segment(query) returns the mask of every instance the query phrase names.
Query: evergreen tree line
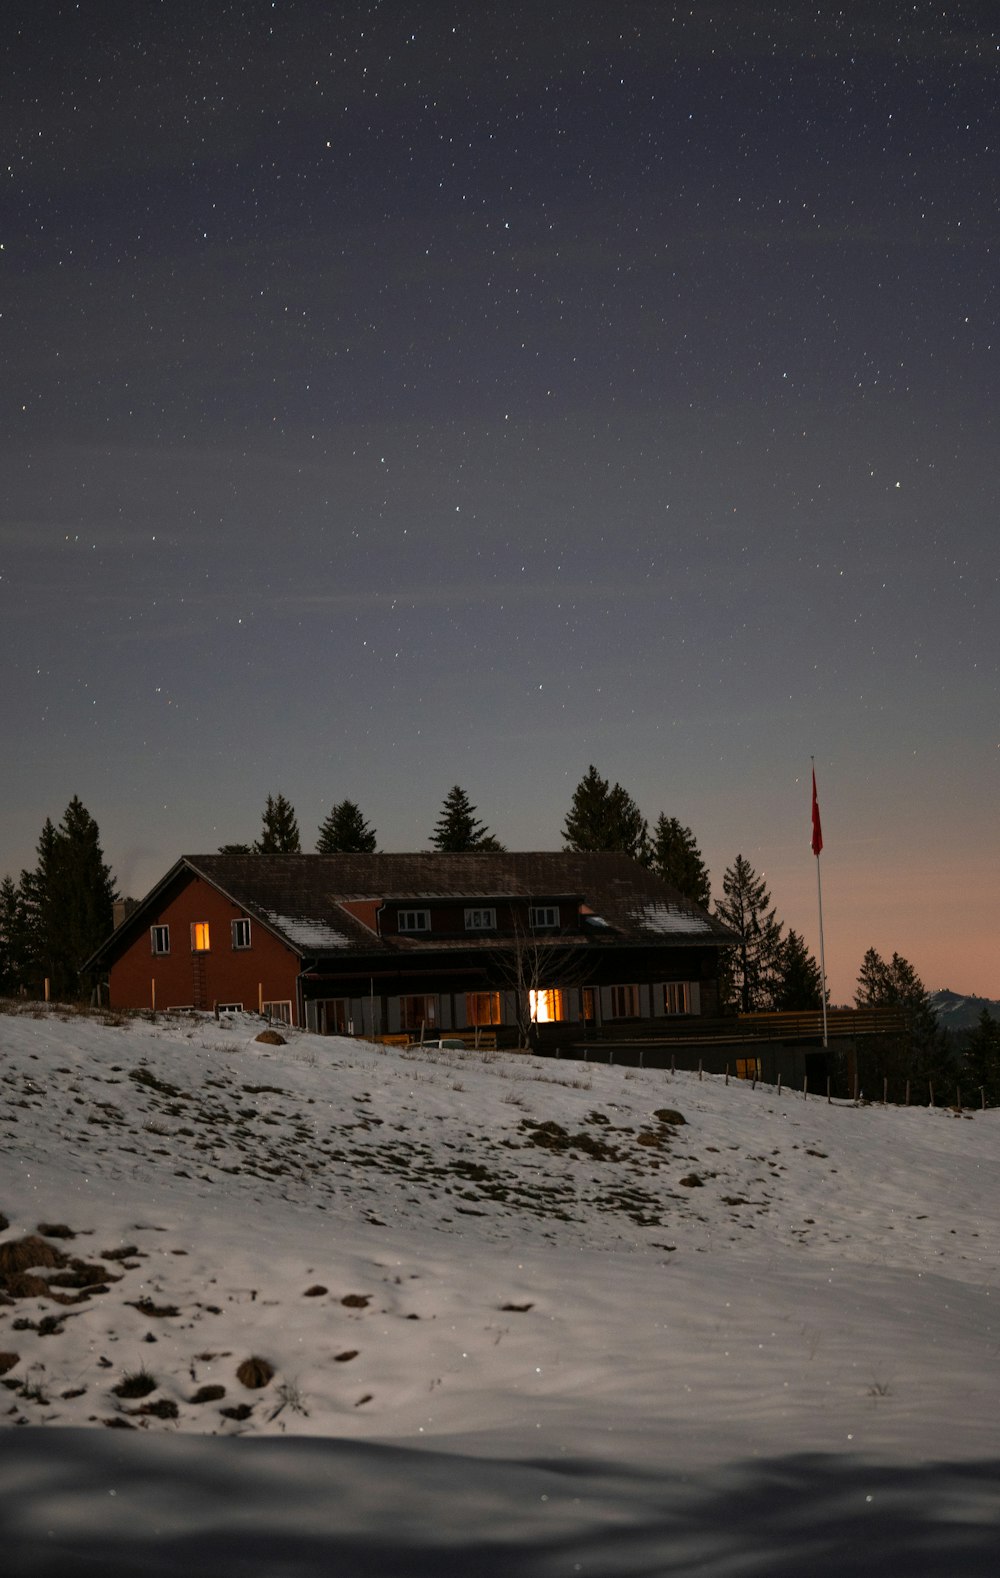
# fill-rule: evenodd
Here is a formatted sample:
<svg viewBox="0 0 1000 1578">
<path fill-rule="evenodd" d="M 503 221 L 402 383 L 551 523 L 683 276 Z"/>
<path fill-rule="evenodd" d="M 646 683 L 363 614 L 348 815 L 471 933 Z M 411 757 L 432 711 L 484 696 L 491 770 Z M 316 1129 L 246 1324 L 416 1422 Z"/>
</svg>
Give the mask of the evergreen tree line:
<svg viewBox="0 0 1000 1578">
<path fill-rule="evenodd" d="M 0 995 L 42 996 L 47 981 L 50 997 L 78 1001 L 92 984 L 81 979 L 82 966 L 112 931 L 116 886 L 103 854 L 98 826 L 77 796 L 72 798 L 58 827 L 47 818 L 37 844 L 35 869 L 0 881 Z M 871 1037 L 865 1042 L 866 1078 L 871 1088 L 928 1080 L 949 1100 L 958 1076 L 984 1091 L 988 1105 L 1000 1105 L 1000 1023 L 984 1010 L 960 1063 L 948 1034 L 940 1028 L 926 989 L 910 963 L 895 952 L 887 962 L 871 947 L 862 960 L 855 996 L 855 1006 L 905 1008 L 911 1029 L 905 1036 Z M 723 1001 L 739 1011 L 806 1011 L 822 1007 L 821 971 L 800 935 L 779 921 L 765 881 L 740 853 L 724 875 L 714 913 L 738 939 L 723 957 Z M 651 829 L 635 801 L 619 783 L 611 784 L 591 765 L 574 792 L 562 831 L 566 850 L 619 852 L 641 861 L 685 898 L 708 909 L 711 898 L 708 872 L 691 828 L 661 812 Z M 429 838 L 432 848 L 442 852 L 502 852 L 504 847 L 480 818 L 466 791 L 456 784 L 447 794 Z M 257 841 L 222 845 L 220 853 L 251 855 L 302 851 L 296 812 L 283 794 L 267 796 Z M 356 803 L 347 798 L 336 803 L 317 831 L 317 853 L 374 853 L 378 836 Z"/>
<path fill-rule="evenodd" d="M 22 992 L 41 999 L 47 983 L 50 997 L 74 1001 L 87 993 L 80 974 L 83 964 L 112 930 L 114 900 L 118 897 L 111 872 L 104 860 L 98 827 L 77 796 L 72 799 L 58 827 L 46 818 L 37 846 L 37 863 L 32 871 L 22 871 L 17 884 L 8 874 L 0 884 L 0 993 L 7 995 Z"/>
</svg>

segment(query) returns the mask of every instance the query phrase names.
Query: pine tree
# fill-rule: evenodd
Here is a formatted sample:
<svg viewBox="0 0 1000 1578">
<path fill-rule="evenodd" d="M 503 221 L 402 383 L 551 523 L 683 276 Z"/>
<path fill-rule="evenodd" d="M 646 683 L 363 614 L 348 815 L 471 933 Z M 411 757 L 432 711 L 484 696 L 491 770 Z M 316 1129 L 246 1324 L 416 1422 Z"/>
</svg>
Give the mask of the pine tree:
<svg viewBox="0 0 1000 1578">
<path fill-rule="evenodd" d="M 225 855 L 249 855 L 255 852 L 253 846 L 248 843 L 228 843 L 218 847 L 218 853 Z"/>
<path fill-rule="evenodd" d="M 329 815 L 320 826 L 316 850 L 321 854 L 344 853 L 374 853 L 376 849 L 376 833 L 366 821 L 358 805 L 347 798 L 333 806 Z"/>
<path fill-rule="evenodd" d="M 653 870 L 665 881 L 673 885 L 685 897 L 707 909 L 710 901 L 710 883 L 708 871 L 691 829 L 682 825 L 677 818 L 667 818 L 662 812 L 654 826 L 650 854 L 650 862 Z"/>
<path fill-rule="evenodd" d="M 444 800 L 441 813 L 431 836 L 431 843 L 440 852 L 503 852 L 503 847 L 494 836 L 487 831 L 484 823 L 476 818 L 476 808 L 471 802 L 465 790 L 456 784 Z"/>
<path fill-rule="evenodd" d="M 780 975 L 782 944 L 782 925 L 777 919 L 765 882 L 742 855 L 737 855 L 734 865 L 725 872 L 723 880 L 723 899 L 716 902 L 716 915 L 737 934 L 739 941 L 731 951 L 727 964 L 729 996 L 743 1013 L 766 1010 L 772 1007 Z"/>
<path fill-rule="evenodd" d="M 617 782 L 611 787 L 592 764 L 574 792 L 563 830 L 566 849 L 573 851 L 607 851 L 624 853 L 645 862 L 649 858 L 648 825 L 636 803 Z"/>
<path fill-rule="evenodd" d="M 966 1046 L 966 1078 L 975 1091 L 981 1090 L 987 1106 L 1000 1106 L 1000 1022 L 984 1007 L 975 1028 L 970 1032 Z"/>
<path fill-rule="evenodd" d="M 776 1010 L 799 1012 L 823 1008 L 822 978 L 818 964 L 807 948 L 801 936 L 790 929 L 781 948 L 773 1005 Z"/>
<path fill-rule="evenodd" d="M 280 793 L 275 797 L 268 795 L 265 809 L 262 815 L 262 834 L 254 846 L 254 853 L 261 854 L 286 853 L 299 853 L 301 848 L 300 836 L 295 813 L 290 802 Z"/>
</svg>

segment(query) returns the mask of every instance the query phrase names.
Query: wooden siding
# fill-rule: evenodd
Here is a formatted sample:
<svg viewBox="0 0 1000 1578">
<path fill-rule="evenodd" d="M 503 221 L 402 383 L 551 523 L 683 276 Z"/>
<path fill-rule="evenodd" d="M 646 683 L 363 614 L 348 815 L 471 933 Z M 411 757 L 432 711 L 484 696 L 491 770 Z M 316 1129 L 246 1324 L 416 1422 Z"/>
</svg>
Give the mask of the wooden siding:
<svg viewBox="0 0 1000 1578">
<path fill-rule="evenodd" d="M 246 1010 L 256 1012 L 260 1002 L 291 1001 L 293 1024 L 298 1022 L 296 987 L 299 965 L 296 957 L 256 921 L 251 919 L 251 947 L 237 950 L 232 947 L 231 921 L 247 917 L 245 912 L 200 878 L 190 877 L 156 908 L 155 926 L 169 926 L 170 952 L 158 955 L 152 952 L 151 925 L 143 926 L 120 957 L 111 965 L 109 987 L 111 1007 L 136 1009 L 190 1007 L 211 1011 L 216 1003 L 242 1003 Z M 206 921 L 210 929 L 210 950 L 198 954 L 191 949 L 191 926 Z"/>
</svg>

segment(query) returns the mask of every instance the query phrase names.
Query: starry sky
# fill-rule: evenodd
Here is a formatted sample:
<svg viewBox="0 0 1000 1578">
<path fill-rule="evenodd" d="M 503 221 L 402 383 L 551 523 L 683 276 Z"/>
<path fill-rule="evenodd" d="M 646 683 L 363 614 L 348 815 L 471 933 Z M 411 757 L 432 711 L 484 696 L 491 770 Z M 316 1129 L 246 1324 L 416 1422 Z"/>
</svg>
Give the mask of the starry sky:
<svg viewBox="0 0 1000 1578">
<path fill-rule="evenodd" d="M 0 213 L 0 639 L 4 736 L 0 873 L 32 864 L 40 826 L 78 794 L 97 821 L 121 890 L 141 895 L 180 853 L 256 837 L 267 793 L 289 796 L 308 849 L 334 801 L 356 799 L 388 850 L 426 848 L 445 793 L 459 782 L 508 848 L 558 848 L 571 794 L 590 763 L 631 792 L 651 821 L 662 811 L 693 828 L 717 891 L 738 851 L 765 875 L 780 917 L 818 949 L 816 866 L 809 847 L 810 757 L 819 778 L 826 960 L 834 1002 L 849 1002 L 864 949 L 906 955 L 928 985 L 1000 997 L 997 909 L 998 631 L 998 227 L 1000 27 L 992 4 L 757 4 L 750 0 L 618 0 L 613 4 L 148 0 L 9 0 L 0 106 L 5 188 Z"/>
</svg>

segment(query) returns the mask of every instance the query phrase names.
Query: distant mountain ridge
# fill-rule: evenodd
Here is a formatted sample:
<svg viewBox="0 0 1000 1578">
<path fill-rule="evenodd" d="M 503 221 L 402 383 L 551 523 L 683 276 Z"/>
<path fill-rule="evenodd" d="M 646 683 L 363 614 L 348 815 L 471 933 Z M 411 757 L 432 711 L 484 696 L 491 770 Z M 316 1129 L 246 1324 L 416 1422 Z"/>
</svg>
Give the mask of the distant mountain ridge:
<svg viewBox="0 0 1000 1578">
<path fill-rule="evenodd" d="M 941 989 L 929 994 L 930 1003 L 936 1013 L 940 1026 L 959 1033 L 974 1029 L 985 1008 L 994 1019 L 1000 1020 L 1000 1000 L 955 993 L 947 989 Z"/>
</svg>

